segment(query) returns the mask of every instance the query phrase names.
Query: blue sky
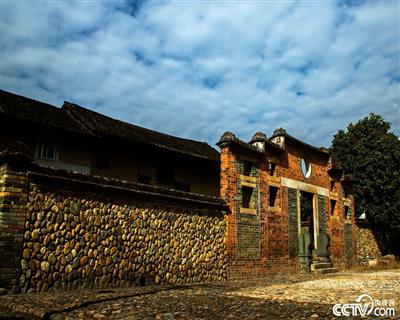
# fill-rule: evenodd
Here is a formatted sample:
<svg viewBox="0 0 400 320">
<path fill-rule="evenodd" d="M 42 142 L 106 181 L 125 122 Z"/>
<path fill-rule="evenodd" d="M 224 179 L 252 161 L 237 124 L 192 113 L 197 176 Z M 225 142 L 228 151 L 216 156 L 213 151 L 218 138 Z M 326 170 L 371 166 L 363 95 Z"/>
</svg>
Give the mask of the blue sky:
<svg viewBox="0 0 400 320">
<path fill-rule="evenodd" d="M 67 100 L 119 119 L 169 134 L 208 142 L 213 145 L 225 130 L 233 131 L 242 140 L 249 140 L 256 131 L 262 131 L 269 135 L 278 127 L 284 127 L 290 134 L 317 146 L 329 146 L 336 131 L 372 112 L 379 113 L 392 123 L 392 132 L 400 135 L 400 1 L 252 1 L 248 2 L 228 1 L 174 1 L 168 2 L 146 1 L 28 1 L 1 0 L 1 59 L 0 88 L 58 106 Z"/>
</svg>

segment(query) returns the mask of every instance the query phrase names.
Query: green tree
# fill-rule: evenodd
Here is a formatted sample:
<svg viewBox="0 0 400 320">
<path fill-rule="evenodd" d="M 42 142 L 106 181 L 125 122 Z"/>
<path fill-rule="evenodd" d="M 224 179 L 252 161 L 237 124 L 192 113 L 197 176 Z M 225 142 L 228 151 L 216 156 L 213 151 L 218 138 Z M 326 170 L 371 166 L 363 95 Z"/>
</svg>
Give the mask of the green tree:
<svg viewBox="0 0 400 320">
<path fill-rule="evenodd" d="M 391 126 L 389 122 L 385 121 L 380 115 L 371 114 L 354 124 L 350 123 L 346 132 L 340 129 L 334 137 L 330 151 L 334 162 L 344 168 L 346 172 L 351 174 L 360 181 L 355 187 L 356 213 L 360 215 L 365 212 L 367 220 L 381 233 L 381 237 L 388 238 L 387 234 L 400 227 L 400 141 L 398 137 L 389 131 Z M 396 241 L 397 253 L 399 253 L 399 239 L 395 239 L 381 240 L 385 242 Z"/>
</svg>

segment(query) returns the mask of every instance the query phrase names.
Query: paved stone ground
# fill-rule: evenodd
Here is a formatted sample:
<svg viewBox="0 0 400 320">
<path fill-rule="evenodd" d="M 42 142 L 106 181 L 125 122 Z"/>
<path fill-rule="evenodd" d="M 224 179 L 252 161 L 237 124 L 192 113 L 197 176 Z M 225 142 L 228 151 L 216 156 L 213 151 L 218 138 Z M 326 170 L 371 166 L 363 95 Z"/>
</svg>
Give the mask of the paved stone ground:
<svg viewBox="0 0 400 320">
<path fill-rule="evenodd" d="M 339 273 L 332 275 L 272 275 L 266 278 L 218 283 L 169 287 L 159 287 L 155 286 L 121 289 L 85 290 L 80 291 L 17 295 L 0 297 L 0 319 L 31 319 L 35 318 L 52 319 L 198 319 L 314 319 L 339 319 L 332 314 L 332 306 L 336 303 L 353 303 L 360 294 L 367 293 L 374 299 L 384 300 L 391 299 L 395 301 L 396 319 L 400 319 L 400 269 L 393 270 Z"/>
</svg>

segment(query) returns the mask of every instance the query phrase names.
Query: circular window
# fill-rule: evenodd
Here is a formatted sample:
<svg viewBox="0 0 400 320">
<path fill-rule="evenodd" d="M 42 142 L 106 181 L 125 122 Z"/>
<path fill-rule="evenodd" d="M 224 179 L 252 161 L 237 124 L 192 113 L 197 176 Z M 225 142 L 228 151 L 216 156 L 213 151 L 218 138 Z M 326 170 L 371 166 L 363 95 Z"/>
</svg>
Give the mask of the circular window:
<svg viewBox="0 0 400 320">
<path fill-rule="evenodd" d="M 301 170 L 304 177 L 309 178 L 311 175 L 312 167 L 311 162 L 302 158 L 301 161 Z"/>
</svg>

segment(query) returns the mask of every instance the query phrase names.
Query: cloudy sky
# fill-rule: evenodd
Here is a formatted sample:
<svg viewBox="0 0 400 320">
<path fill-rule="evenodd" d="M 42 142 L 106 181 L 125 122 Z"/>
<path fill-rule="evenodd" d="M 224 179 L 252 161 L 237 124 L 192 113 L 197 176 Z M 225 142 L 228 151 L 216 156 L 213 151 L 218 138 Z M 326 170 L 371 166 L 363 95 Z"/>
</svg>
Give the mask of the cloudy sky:
<svg viewBox="0 0 400 320">
<path fill-rule="evenodd" d="M 122 120 L 174 135 L 208 142 L 213 145 L 224 131 L 230 130 L 243 140 L 249 140 L 255 131 L 262 131 L 270 136 L 276 127 L 284 127 L 290 134 L 317 146 L 329 146 L 334 133 L 372 112 L 379 113 L 392 123 L 393 132 L 400 135 L 400 1 L 252 1 L 248 2 L 228 1 L 134 1 L 21 1 L 1 0 L 1 61 L 0 88 L 58 106 L 66 100 Z"/>
</svg>

